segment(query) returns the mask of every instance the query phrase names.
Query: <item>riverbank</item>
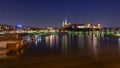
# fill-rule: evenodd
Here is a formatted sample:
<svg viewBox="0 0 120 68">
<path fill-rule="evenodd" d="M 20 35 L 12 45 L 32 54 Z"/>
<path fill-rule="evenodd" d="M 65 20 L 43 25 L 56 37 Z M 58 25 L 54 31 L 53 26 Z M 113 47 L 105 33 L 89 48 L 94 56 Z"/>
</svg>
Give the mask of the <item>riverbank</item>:
<svg viewBox="0 0 120 68">
<path fill-rule="evenodd" d="M 114 38 L 120 38 L 120 35 L 118 34 L 110 34 L 106 35 L 106 36 Z"/>
</svg>

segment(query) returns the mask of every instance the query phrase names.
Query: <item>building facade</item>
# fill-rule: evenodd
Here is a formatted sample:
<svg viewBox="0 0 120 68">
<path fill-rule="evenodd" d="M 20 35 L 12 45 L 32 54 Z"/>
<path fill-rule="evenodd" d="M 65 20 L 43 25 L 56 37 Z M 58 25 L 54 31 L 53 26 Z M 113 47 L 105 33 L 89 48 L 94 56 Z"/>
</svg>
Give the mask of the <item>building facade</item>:
<svg viewBox="0 0 120 68">
<path fill-rule="evenodd" d="M 101 29 L 101 24 L 93 24 L 89 23 L 85 24 L 72 24 L 67 21 L 67 20 L 66 18 L 64 22 L 63 20 L 62 28 L 64 29 L 71 30 L 94 30 L 98 29 L 96 30 Z"/>
</svg>

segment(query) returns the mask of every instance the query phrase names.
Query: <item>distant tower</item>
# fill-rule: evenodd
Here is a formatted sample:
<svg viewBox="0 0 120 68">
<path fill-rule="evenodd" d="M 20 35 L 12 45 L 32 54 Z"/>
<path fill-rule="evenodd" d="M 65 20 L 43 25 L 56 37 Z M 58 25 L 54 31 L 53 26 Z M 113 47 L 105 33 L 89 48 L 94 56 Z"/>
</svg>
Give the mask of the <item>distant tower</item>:
<svg viewBox="0 0 120 68">
<path fill-rule="evenodd" d="M 64 27 L 64 22 L 63 20 L 62 27 Z"/>
<path fill-rule="evenodd" d="M 65 19 L 62 24 L 62 27 L 65 27 L 68 23 L 67 19 Z"/>
<path fill-rule="evenodd" d="M 67 24 L 67 20 L 66 18 L 64 23 L 65 23 L 66 26 Z"/>
</svg>

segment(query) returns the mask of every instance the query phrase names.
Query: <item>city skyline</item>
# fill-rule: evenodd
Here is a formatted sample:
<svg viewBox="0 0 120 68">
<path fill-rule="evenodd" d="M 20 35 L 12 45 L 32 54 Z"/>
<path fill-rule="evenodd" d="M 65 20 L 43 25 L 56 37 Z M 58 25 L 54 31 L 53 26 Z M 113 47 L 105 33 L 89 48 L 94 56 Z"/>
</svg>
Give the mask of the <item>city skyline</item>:
<svg viewBox="0 0 120 68">
<path fill-rule="evenodd" d="M 41 1 L 37 0 L 1 0 L 0 3 L 0 24 L 4 24 L 17 25 L 19 24 L 22 25 L 34 27 L 45 27 L 49 26 L 54 27 L 61 27 L 64 20 L 66 17 L 68 20 L 68 21 L 74 24 L 77 23 L 82 24 L 86 24 L 88 21 L 94 24 L 100 23 L 102 26 L 111 27 L 118 27 L 120 26 L 119 21 L 120 23 L 120 13 L 119 15 L 120 10 L 119 5 L 120 7 L 120 1 L 118 0 L 101 0 L 97 1 L 93 0 L 89 1 L 91 0 L 39 0 Z"/>
</svg>

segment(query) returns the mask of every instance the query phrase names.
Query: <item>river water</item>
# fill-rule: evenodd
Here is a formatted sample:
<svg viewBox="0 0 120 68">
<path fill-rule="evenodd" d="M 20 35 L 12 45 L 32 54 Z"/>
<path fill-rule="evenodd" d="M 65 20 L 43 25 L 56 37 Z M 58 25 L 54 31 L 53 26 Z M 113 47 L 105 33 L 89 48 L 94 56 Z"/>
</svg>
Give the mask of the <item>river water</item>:
<svg viewBox="0 0 120 68">
<path fill-rule="evenodd" d="M 86 68 L 120 68 L 120 38 L 112 38 L 104 36 L 88 35 L 71 35 L 66 34 L 62 35 L 47 35 L 43 36 L 37 35 L 33 35 L 35 39 L 31 40 L 31 36 L 26 36 L 27 39 L 29 43 L 29 45 L 19 51 L 16 52 L 11 55 L 1 55 L 2 57 L 4 56 L 4 59 L 0 59 L 0 67 L 7 68 L 49 68 L 81 68 L 79 67 Z"/>
</svg>

